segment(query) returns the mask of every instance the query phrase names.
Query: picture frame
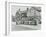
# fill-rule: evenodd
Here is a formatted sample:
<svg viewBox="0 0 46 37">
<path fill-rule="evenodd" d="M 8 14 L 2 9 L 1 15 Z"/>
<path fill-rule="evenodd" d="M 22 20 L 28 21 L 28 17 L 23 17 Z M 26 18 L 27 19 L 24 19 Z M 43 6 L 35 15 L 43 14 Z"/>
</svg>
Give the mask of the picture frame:
<svg viewBox="0 0 46 37">
<path fill-rule="evenodd" d="M 43 8 L 44 8 L 44 4 L 35 4 L 35 3 L 17 3 L 17 2 L 5 2 L 5 35 L 8 35 L 9 33 L 14 33 L 15 31 L 25 31 L 25 30 L 40 30 L 41 29 L 41 22 L 40 22 L 40 24 L 35 25 L 34 24 L 30 26 L 29 21 L 26 21 L 26 23 L 28 23 L 28 25 L 27 24 L 25 25 L 25 20 L 23 25 L 20 25 L 22 21 L 18 24 L 18 22 L 15 23 L 15 22 L 12 21 L 13 19 L 12 19 L 12 15 L 14 15 L 14 17 L 16 17 L 15 14 L 17 12 L 17 10 L 20 10 L 21 12 L 25 10 L 28 10 L 28 7 L 30 9 L 30 6 L 32 9 L 34 9 L 35 12 L 35 9 L 36 9 L 36 12 L 39 12 L 38 14 L 36 13 L 37 15 L 35 15 L 36 17 L 40 16 L 38 19 L 40 18 L 40 21 L 43 21 L 41 20 L 42 16 L 41 16 L 43 11 Z M 27 17 L 26 17 L 26 13 L 25 16 L 24 15 L 20 15 L 27 18 L 28 17 L 29 19 L 30 17 L 28 17 L 28 16 L 30 16 L 30 13 L 28 14 L 28 12 L 27 12 Z M 34 23 L 34 20 L 32 20 L 30 23 L 32 23 L 33 22 Z M 16 24 L 17 23 L 17 26 L 16 25 L 12 25 L 12 24 Z M 31 15 L 34 16 L 34 14 Z M 26 28 L 26 27 L 29 27 L 29 28 Z M 40 15 L 38 15 L 40 13 Z M 16 27 L 14 28 L 14 26 Z M 22 28 L 22 26 L 24 27 Z M 17 30 L 17 28 L 19 29 Z M 21 30 L 20 28 L 22 28 Z M 24 19 L 26 20 L 25 18 Z M 33 29 L 30 29 L 33 28 Z M 18 8 L 20 8 L 18 9 Z M 38 10 L 37 10 L 38 9 Z M 37 15 L 38 15 L 38 16 Z M 32 18 L 32 17 L 31 17 Z M 20 19 L 21 20 L 21 19 Z M 15 21 L 15 20 L 14 20 Z M 28 26 L 29 25 L 29 26 Z M 21 26 L 21 27 L 20 27 Z M 14 29 L 15 29 L 15 30 Z M 14 32 L 13 31 L 14 31 Z"/>
</svg>

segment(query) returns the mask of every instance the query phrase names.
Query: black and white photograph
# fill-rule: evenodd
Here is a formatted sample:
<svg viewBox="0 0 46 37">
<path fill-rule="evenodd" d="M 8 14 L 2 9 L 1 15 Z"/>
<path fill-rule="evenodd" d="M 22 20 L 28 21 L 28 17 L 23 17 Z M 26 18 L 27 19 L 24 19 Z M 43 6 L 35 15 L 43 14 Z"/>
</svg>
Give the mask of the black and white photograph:
<svg viewBox="0 0 46 37">
<path fill-rule="evenodd" d="M 0 0 L 0 37 L 46 37 L 46 0 Z"/>
<path fill-rule="evenodd" d="M 0 25 L 0 37 L 46 37 L 46 0 L 0 0 L 0 22 L 1 20 Z"/>
<path fill-rule="evenodd" d="M 28 6 L 24 5 L 26 6 L 14 5 L 9 6 L 11 7 L 11 30 L 13 31 L 17 31 L 30 30 L 40 30 L 41 28 L 41 11 L 42 11 L 40 6 Z"/>
</svg>

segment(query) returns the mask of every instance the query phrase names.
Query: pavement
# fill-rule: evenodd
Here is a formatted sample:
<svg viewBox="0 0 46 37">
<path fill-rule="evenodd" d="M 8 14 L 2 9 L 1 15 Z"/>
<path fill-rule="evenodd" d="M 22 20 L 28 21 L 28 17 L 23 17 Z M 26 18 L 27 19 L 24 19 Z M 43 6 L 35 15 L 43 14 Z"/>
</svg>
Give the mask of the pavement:
<svg viewBox="0 0 46 37">
<path fill-rule="evenodd" d="M 37 26 L 29 25 L 16 25 L 12 24 L 12 31 L 18 31 L 29 30 L 37 30 L 39 28 Z"/>
</svg>

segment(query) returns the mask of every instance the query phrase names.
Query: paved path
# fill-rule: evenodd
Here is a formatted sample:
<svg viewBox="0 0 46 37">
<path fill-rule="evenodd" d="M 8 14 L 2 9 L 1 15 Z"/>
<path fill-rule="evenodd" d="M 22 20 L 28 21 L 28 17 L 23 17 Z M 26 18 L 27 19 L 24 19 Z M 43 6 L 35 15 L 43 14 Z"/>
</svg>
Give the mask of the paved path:
<svg viewBox="0 0 46 37">
<path fill-rule="evenodd" d="M 22 30 L 20 31 L 25 30 L 36 30 L 36 29 L 32 27 L 34 26 L 25 25 L 12 25 L 12 31 L 18 31 Z"/>
</svg>

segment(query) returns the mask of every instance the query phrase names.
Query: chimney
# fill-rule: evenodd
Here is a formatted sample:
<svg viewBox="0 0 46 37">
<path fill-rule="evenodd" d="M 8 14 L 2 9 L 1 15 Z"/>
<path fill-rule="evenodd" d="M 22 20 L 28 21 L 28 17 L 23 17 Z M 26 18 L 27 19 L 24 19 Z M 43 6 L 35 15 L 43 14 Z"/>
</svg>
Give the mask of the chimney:
<svg viewBox="0 0 46 37">
<path fill-rule="evenodd" d="M 30 8 L 27 8 L 27 12 L 29 9 Z"/>
<path fill-rule="evenodd" d="M 20 9 L 19 10 L 20 12 Z"/>
</svg>

